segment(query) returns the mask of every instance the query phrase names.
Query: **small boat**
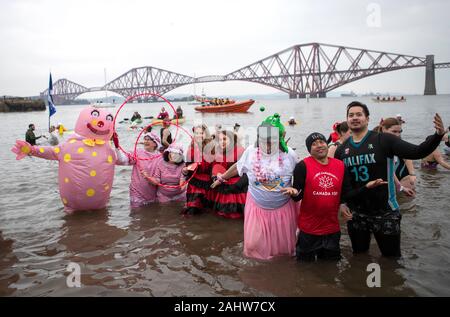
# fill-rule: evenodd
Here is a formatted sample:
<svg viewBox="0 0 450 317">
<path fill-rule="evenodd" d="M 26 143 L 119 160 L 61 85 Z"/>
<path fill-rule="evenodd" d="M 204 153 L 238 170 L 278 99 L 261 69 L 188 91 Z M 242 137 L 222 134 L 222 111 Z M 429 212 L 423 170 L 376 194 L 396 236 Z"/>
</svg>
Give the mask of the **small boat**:
<svg viewBox="0 0 450 317">
<path fill-rule="evenodd" d="M 152 122 L 153 125 L 162 125 L 163 121 L 162 119 L 153 119 Z M 184 117 L 178 119 L 178 124 L 183 124 L 186 120 L 186 118 Z M 177 124 L 177 119 L 172 119 L 171 122 L 173 124 Z"/>
<path fill-rule="evenodd" d="M 195 107 L 195 110 L 201 112 L 215 113 L 222 112 L 227 112 L 242 113 L 247 112 L 249 108 L 253 105 L 255 101 L 251 99 L 245 101 L 232 103 L 224 105 L 219 105 L 201 106 Z"/>
<path fill-rule="evenodd" d="M 357 93 L 356 95 L 352 90 L 350 93 L 341 93 L 341 97 L 357 97 Z"/>
<path fill-rule="evenodd" d="M 373 98 L 371 99 L 375 102 L 406 102 L 406 98 L 402 96 L 403 97 L 391 97 L 387 96 L 389 97 L 381 97 Z"/>
</svg>

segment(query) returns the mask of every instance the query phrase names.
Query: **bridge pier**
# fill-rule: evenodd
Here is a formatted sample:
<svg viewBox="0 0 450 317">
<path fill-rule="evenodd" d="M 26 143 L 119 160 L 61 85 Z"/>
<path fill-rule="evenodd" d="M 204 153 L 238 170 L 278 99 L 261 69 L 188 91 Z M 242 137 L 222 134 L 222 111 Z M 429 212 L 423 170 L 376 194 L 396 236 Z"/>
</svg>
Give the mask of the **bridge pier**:
<svg viewBox="0 0 450 317">
<path fill-rule="evenodd" d="M 320 92 L 316 93 L 312 93 L 310 94 L 310 98 L 326 98 L 326 92 Z"/>
<path fill-rule="evenodd" d="M 435 74 L 434 55 L 426 55 L 426 60 L 425 81 L 425 86 L 424 95 L 436 95 L 435 76 Z"/>
<path fill-rule="evenodd" d="M 294 93 L 290 93 L 289 96 L 290 99 L 297 99 L 295 98 L 303 99 L 307 98 L 307 94 L 305 93 L 300 93 L 298 94 Z M 310 98 L 326 98 L 326 92 L 320 92 L 316 93 L 312 93 L 308 94 Z"/>
</svg>

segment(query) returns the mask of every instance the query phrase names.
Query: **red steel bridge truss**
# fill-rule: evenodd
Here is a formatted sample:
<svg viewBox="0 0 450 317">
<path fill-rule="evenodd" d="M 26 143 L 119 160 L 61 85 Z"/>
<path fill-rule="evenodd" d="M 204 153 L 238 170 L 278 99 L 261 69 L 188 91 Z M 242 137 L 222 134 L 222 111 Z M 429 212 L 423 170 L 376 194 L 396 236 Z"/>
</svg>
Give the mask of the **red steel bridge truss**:
<svg viewBox="0 0 450 317">
<path fill-rule="evenodd" d="M 327 92 L 354 81 L 371 76 L 391 71 L 420 67 L 426 67 L 427 72 L 433 71 L 431 75 L 427 73 L 425 93 L 435 94 L 434 79 L 434 69 L 450 68 L 450 63 L 434 63 L 434 55 L 421 57 L 363 49 L 315 43 L 296 45 L 225 75 L 221 76 L 206 76 L 197 78 L 150 66 L 146 67 L 134 68 L 101 87 L 88 88 L 65 79 L 60 79 L 53 84 L 53 98 L 73 99 L 86 92 L 108 90 L 127 97 L 142 93 L 156 93 L 162 95 L 181 86 L 198 83 L 225 81 L 246 81 L 266 85 L 288 93 L 291 98 L 316 97 L 325 97 Z M 41 94 L 47 95 L 47 90 Z"/>
</svg>

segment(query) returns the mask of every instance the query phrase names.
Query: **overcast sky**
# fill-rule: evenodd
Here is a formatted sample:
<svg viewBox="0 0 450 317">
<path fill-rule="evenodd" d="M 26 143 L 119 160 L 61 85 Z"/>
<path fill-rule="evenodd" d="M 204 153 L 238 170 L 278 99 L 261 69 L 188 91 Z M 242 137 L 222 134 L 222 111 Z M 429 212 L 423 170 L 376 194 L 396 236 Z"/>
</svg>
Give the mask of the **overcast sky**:
<svg viewBox="0 0 450 317">
<path fill-rule="evenodd" d="M 188 0 L 88 0 L 0 0 L 0 95 L 34 96 L 46 88 L 50 69 L 54 80 L 65 78 L 88 87 L 104 85 L 104 68 L 109 82 L 134 67 L 153 66 L 192 76 L 223 75 L 296 44 L 318 42 L 420 56 L 434 53 L 436 62 L 450 62 L 450 0 L 418 1 L 368 1 L 358 0 L 344 1 Z M 358 92 L 385 91 L 422 94 L 424 87 L 424 68 L 392 72 L 375 76 L 349 84 L 338 89 Z M 199 93 L 203 87 L 207 94 L 273 93 L 278 91 L 258 84 L 225 82 L 183 87 L 172 91 L 172 93 Z M 450 70 L 436 70 L 437 89 L 439 93 L 450 93 Z M 379 20 L 375 15 L 373 3 L 380 8 Z"/>
</svg>

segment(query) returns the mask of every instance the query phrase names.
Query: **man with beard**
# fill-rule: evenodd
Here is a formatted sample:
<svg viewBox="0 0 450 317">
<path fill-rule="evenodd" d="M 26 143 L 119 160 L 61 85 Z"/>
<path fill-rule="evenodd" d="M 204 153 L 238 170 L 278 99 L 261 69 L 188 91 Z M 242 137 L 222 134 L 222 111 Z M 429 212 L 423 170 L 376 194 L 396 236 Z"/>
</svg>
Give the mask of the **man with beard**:
<svg viewBox="0 0 450 317">
<path fill-rule="evenodd" d="M 399 205 L 396 199 L 394 176 L 395 171 L 394 162 L 394 156 L 404 159 L 420 159 L 431 153 L 439 144 L 445 131 L 443 123 L 439 114 L 435 114 L 434 119 L 435 134 L 429 136 L 421 145 L 414 145 L 392 135 L 368 130 L 369 116 L 369 111 L 366 105 L 356 101 L 347 105 L 347 122 L 352 133 L 351 137 L 340 146 L 336 151 L 335 157 L 343 161 L 347 170 L 351 176 L 351 181 L 353 188 L 358 188 L 375 179 L 382 179 L 387 182 L 386 186 L 380 186 L 369 191 L 363 191 L 348 200 L 348 206 L 352 212 L 352 219 L 347 223 L 349 236 L 351 240 L 354 253 L 368 252 L 372 233 L 374 235 L 382 255 L 400 257 L 400 224 L 401 216 L 399 210 Z"/>
</svg>

